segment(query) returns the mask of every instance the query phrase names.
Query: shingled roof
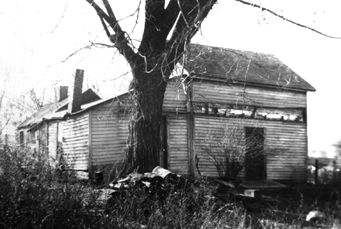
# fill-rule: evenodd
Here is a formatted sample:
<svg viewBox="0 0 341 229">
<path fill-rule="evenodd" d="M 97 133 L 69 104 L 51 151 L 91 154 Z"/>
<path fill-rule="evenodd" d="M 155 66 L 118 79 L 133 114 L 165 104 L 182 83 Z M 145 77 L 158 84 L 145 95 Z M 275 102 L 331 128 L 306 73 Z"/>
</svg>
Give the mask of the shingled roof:
<svg viewBox="0 0 341 229">
<path fill-rule="evenodd" d="M 261 86 L 269 86 L 284 89 L 291 89 L 307 91 L 315 91 L 315 88 L 298 75 L 292 70 L 273 55 L 253 52 L 207 46 L 195 44 L 192 44 L 188 46 L 186 54 L 183 61 L 185 70 L 192 76 L 199 78 L 204 78 L 214 80 L 223 80 L 232 83 L 238 83 L 255 84 Z"/>
</svg>

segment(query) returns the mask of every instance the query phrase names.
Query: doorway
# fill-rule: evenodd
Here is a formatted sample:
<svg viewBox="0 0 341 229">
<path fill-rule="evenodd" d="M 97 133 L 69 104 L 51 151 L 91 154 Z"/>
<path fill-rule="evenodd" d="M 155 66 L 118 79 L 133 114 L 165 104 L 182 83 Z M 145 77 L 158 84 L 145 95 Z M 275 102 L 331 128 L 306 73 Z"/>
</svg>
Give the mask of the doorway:
<svg viewBox="0 0 341 229">
<path fill-rule="evenodd" d="M 246 146 L 245 163 L 245 180 L 266 180 L 266 163 L 264 151 L 264 143 L 265 137 L 264 132 L 264 128 L 249 127 L 245 127 L 245 142 Z"/>
</svg>

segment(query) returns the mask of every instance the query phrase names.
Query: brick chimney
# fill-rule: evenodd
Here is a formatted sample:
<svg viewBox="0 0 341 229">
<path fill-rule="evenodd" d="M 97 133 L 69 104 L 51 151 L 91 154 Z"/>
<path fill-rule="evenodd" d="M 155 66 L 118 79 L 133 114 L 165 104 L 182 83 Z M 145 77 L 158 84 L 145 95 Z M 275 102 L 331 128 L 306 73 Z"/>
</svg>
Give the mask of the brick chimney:
<svg viewBox="0 0 341 229">
<path fill-rule="evenodd" d="M 67 98 L 68 96 L 68 86 L 60 86 L 59 97 L 59 101 L 61 101 Z"/>
<path fill-rule="evenodd" d="M 76 72 L 70 92 L 70 101 L 68 107 L 68 113 L 73 113 L 78 111 L 81 109 L 82 91 L 83 78 L 84 74 L 84 70 L 77 69 Z"/>
</svg>

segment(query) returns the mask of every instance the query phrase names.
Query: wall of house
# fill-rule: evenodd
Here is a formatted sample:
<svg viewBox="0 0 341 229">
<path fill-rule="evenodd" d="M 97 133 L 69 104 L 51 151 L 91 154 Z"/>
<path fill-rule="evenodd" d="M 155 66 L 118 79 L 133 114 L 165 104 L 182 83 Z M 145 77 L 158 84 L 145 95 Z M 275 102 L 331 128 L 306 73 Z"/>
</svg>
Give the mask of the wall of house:
<svg viewBox="0 0 341 229">
<path fill-rule="evenodd" d="M 301 117 L 298 121 L 289 120 L 289 118 L 271 120 L 269 117 L 259 118 L 226 117 L 227 115 L 217 113 L 211 114 L 206 110 L 203 115 L 200 110 L 194 114 L 195 153 L 199 158 L 199 168 L 204 175 L 211 176 L 217 176 L 218 174 L 211 157 L 207 153 L 205 148 L 210 147 L 215 154 L 219 152 L 216 142 L 213 145 L 207 140 L 218 131 L 221 131 L 224 126 L 227 135 L 235 136 L 234 141 L 239 145 L 239 149 L 245 151 L 245 127 L 255 127 L 264 128 L 265 134 L 266 165 L 267 173 L 267 178 L 277 180 L 289 180 L 300 181 L 305 180 L 306 176 L 307 142 L 307 128 L 305 120 Z M 243 107 L 248 106 L 261 108 L 264 107 L 272 107 L 280 110 L 293 108 L 293 110 L 297 108 L 304 110 L 307 104 L 306 99 L 306 93 L 253 87 L 245 87 L 238 85 L 232 85 L 203 81 L 193 83 L 193 104 L 201 104 L 207 107 L 202 110 L 208 109 L 208 105 L 214 107 L 236 105 Z M 239 174 L 244 177 L 244 170 Z M 288 110 L 283 113 L 284 115 Z"/>
<path fill-rule="evenodd" d="M 195 152 L 199 159 L 199 169 L 204 176 L 219 176 L 217 169 L 212 160 L 212 152 L 217 156 L 224 156 L 219 137 L 224 130 L 225 132 L 226 140 L 231 141 L 225 146 L 229 146 L 237 152 L 232 146 L 237 147 L 241 153 L 245 153 L 245 132 L 244 127 L 253 127 L 264 128 L 265 138 L 264 146 L 266 159 L 267 178 L 274 180 L 291 180 L 298 181 L 305 180 L 306 176 L 307 137 L 307 131 L 305 123 L 288 122 L 261 120 L 220 117 L 216 117 L 205 115 L 195 115 Z M 243 170 L 240 174 L 242 178 L 244 174 Z M 212 151 L 204 150 L 208 148 Z"/>
<path fill-rule="evenodd" d="M 67 120 L 63 124 L 63 129 L 62 142 L 61 142 L 63 150 L 63 158 L 70 167 L 71 169 L 76 170 L 84 170 L 84 171 L 88 169 L 89 141 L 89 115 L 87 111 L 83 113 L 78 115 L 73 116 Z"/>
<path fill-rule="evenodd" d="M 220 129 L 226 125 L 231 130 L 238 125 L 242 130 L 236 135 L 242 150 L 244 142 L 244 127 L 257 127 L 264 128 L 266 137 L 265 144 L 266 151 L 267 175 L 268 179 L 283 180 L 305 180 L 305 163 L 307 152 L 307 138 L 305 122 L 296 122 L 242 118 L 221 117 L 217 115 L 194 113 L 194 151 L 199 159 L 199 168 L 204 175 L 211 176 L 217 176 L 217 170 L 208 156 L 204 151 L 205 140 L 212 132 Z M 78 129 L 87 129 L 80 124 L 89 123 L 90 138 L 89 144 L 92 166 L 106 170 L 125 157 L 121 150 L 126 146 L 128 135 L 128 122 L 129 116 L 125 111 L 124 106 L 116 101 L 102 104 L 89 110 L 90 120 L 85 120 L 85 116 L 79 120 Z M 244 90 L 241 86 L 220 85 L 202 82 L 193 84 L 193 103 L 208 103 L 235 104 L 240 102 L 243 97 L 241 93 L 244 93 L 244 99 L 250 97 L 249 103 L 259 107 L 290 108 L 304 108 L 306 104 L 306 93 L 285 92 L 255 88 L 250 87 Z M 185 174 L 189 172 L 189 152 L 190 144 L 188 140 L 190 136 L 188 124 L 189 118 L 187 111 L 187 95 L 183 92 L 181 84 L 177 85 L 176 81 L 171 81 L 166 90 L 163 108 L 163 115 L 167 116 L 167 141 L 169 170 L 176 173 Z M 244 174 L 242 170 L 241 177 Z"/>
<path fill-rule="evenodd" d="M 91 153 L 91 157 L 92 165 L 94 169 L 99 169 L 108 173 L 112 168 L 115 163 L 120 163 L 124 157 L 124 153 L 122 151 L 126 144 L 128 137 L 128 115 L 124 114 L 119 111 L 118 102 L 114 101 L 99 105 L 90 111 L 90 117 L 91 147 L 90 145 Z"/>
</svg>

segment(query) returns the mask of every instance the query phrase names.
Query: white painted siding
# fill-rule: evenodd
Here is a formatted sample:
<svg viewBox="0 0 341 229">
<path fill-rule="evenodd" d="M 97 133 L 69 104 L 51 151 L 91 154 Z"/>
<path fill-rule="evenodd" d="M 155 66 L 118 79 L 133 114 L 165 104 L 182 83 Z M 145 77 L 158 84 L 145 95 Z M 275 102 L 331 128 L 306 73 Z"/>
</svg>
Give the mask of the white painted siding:
<svg viewBox="0 0 341 229">
<path fill-rule="evenodd" d="M 79 115 L 74 116 L 70 119 L 64 122 L 63 129 L 63 158 L 70 167 L 71 169 L 78 170 L 87 170 L 88 168 L 89 145 L 88 136 L 89 138 L 88 111 Z"/>
</svg>

